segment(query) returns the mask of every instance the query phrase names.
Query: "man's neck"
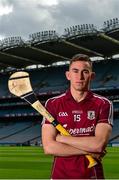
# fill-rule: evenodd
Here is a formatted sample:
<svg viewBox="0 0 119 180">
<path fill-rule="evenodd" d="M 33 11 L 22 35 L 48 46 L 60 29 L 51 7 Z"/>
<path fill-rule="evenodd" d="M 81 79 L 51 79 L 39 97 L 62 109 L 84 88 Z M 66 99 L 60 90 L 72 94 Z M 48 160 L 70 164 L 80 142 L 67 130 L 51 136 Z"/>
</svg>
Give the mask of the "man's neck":
<svg viewBox="0 0 119 180">
<path fill-rule="evenodd" d="M 71 92 L 72 96 L 75 100 L 76 102 L 80 102 L 81 101 L 84 99 L 85 99 L 86 95 L 87 95 L 88 91 L 81 91 L 75 90 L 71 88 Z"/>
</svg>

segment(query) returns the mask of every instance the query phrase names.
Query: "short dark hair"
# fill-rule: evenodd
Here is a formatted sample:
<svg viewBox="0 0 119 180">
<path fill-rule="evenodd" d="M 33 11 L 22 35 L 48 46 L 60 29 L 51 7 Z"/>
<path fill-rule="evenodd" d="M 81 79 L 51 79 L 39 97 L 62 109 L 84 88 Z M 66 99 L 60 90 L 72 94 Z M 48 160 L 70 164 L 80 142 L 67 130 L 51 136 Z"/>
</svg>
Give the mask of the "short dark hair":
<svg viewBox="0 0 119 180">
<path fill-rule="evenodd" d="M 89 56 L 84 54 L 77 54 L 73 56 L 70 61 L 69 68 L 73 62 L 79 61 L 83 61 L 88 62 L 91 66 L 92 69 L 92 62 Z"/>
</svg>

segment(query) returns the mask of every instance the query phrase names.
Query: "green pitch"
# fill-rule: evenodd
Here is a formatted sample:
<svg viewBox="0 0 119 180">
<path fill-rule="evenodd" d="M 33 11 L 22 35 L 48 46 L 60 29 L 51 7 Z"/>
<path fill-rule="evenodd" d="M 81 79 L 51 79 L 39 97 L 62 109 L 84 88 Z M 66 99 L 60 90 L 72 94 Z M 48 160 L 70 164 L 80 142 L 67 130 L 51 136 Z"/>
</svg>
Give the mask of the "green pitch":
<svg viewBox="0 0 119 180">
<path fill-rule="evenodd" d="M 108 153 L 107 154 L 104 158 L 103 160 L 103 164 L 105 175 L 106 178 L 111 179 L 119 179 L 119 147 L 108 147 L 107 149 Z"/>
<path fill-rule="evenodd" d="M 48 179 L 50 175 L 52 159 L 52 158 L 53 157 L 44 155 L 42 148 L 38 147 L 0 147 L 0 179 Z M 118 178 L 119 180 L 119 149 L 118 147 L 114 148 L 110 147 L 112 148 L 108 148 L 108 152 L 109 152 L 106 156 L 103 161 L 105 173 L 106 178 L 112 178 L 110 179 Z"/>
</svg>

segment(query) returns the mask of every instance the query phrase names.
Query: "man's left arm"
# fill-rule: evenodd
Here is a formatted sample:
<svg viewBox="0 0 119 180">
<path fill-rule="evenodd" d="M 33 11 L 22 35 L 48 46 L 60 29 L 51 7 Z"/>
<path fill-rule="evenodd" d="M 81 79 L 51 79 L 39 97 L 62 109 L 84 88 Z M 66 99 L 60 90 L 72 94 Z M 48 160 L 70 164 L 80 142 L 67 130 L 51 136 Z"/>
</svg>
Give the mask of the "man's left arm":
<svg viewBox="0 0 119 180">
<path fill-rule="evenodd" d="M 56 140 L 59 142 L 64 143 L 79 149 L 90 152 L 90 153 L 93 152 L 98 153 L 102 152 L 105 148 L 108 142 L 110 135 L 111 135 L 112 127 L 110 124 L 106 123 L 98 123 L 95 130 L 95 136 L 81 137 L 64 136 L 59 134 L 57 136 Z"/>
</svg>

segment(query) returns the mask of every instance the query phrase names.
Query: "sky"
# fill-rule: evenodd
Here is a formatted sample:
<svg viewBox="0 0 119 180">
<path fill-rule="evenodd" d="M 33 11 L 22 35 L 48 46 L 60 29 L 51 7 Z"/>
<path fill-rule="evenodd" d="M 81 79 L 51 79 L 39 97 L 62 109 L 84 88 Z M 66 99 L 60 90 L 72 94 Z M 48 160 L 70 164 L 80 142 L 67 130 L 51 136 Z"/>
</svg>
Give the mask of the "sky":
<svg viewBox="0 0 119 180">
<path fill-rule="evenodd" d="M 119 0 L 0 0 L 0 39 L 2 39 L 8 37 L 16 36 L 20 36 L 24 39 L 28 39 L 30 34 L 42 31 L 52 30 L 56 30 L 59 36 L 63 34 L 65 28 L 75 25 L 88 24 L 94 24 L 100 30 L 103 26 L 104 21 L 115 18 L 119 18 Z"/>
</svg>

